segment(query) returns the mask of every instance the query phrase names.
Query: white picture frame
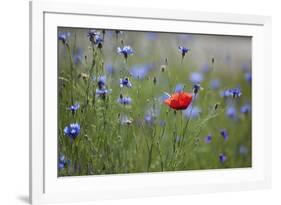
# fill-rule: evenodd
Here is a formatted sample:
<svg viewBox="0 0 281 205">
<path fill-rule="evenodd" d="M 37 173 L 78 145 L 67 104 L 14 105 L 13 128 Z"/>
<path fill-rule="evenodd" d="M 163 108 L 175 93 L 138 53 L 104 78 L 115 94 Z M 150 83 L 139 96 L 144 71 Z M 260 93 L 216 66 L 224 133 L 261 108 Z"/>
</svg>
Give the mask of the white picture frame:
<svg viewBox="0 0 281 205">
<path fill-rule="evenodd" d="M 225 191 L 233 191 L 265 188 L 269 188 L 271 184 L 271 81 L 271 18 L 262 16 L 212 13 L 138 8 L 107 7 L 88 4 L 39 1 L 30 2 L 30 134 L 30 203 L 39 204 L 54 202 L 70 202 L 92 200 L 171 195 Z M 53 35 L 58 26 L 105 28 L 114 29 L 145 30 L 209 34 L 238 35 L 252 36 L 253 78 L 253 131 L 253 161 L 252 168 L 220 170 L 188 171 L 181 172 L 134 174 L 122 175 L 73 177 L 57 178 L 56 122 L 57 113 L 56 108 L 56 92 L 57 88 L 56 79 L 57 56 L 56 52 L 57 35 Z"/>
</svg>

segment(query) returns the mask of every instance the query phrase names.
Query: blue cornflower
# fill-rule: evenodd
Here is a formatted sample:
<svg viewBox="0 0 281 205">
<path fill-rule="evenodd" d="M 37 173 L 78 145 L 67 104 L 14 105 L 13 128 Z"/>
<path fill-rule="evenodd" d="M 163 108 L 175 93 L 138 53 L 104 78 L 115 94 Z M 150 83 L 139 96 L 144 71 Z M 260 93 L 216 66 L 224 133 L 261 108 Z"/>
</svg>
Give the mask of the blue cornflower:
<svg viewBox="0 0 281 205">
<path fill-rule="evenodd" d="M 223 140 L 227 140 L 229 136 L 227 130 L 225 129 L 221 129 L 220 132 L 221 136 L 225 139 Z"/>
<path fill-rule="evenodd" d="M 59 169 L 61 169 L 65 168 L 66 164 L 67 166 L 67 161 L 64 155 L 60 155 L 58 165 Z"/>
<path fill-rule="evenodd" d="M 97 83 L 98 87 L 100 90 L 105 89 L 106 83 L 106 79 L 107 79 L 105 75 L 101 75 L 103 76 L 100 76 L 97 78 L 95 76 L 93 78 L 94 81 L 97 79 Z"/>
<path fill-rule="evenodd" d="M 129 70 L 130 75 L 136 79 L 144 79 L 145 77 L 151 69 L 152 67 L 152 65 L 150 64 L 146 64 L 142 65 L 136 65 L 132 67 L 131 66 L 130 72 Z"/>
<path fill-rule="evenodd" d="M 80 131 L 80 125 L 77 123 L 71 123 L 70 125 L 65 127 L 64 130 L 64 134 L 69 137 L 69 138 L 74 139 L 79 135 Z"/>
<path fill-rule="evenodd" d="M 76 63 L 76 65 L 82 62 L 83 54 L 82 50 L 80 49 L 78 49 L 77 52 L 76 51 L 73 55 L 73 61 L 75 65 Z"/>
<path fill-rule="evenodd" d="M 149 124 L 152 124 L 154 121 L 154 117 L 150 114 L 146 114 L 144 117 L 144 121 Z"/>
<path fill-rule="evenodd" d="M 129 97 L 125 97 L 121 94 L 117 101 L 119 103 L 124 105 L 128 105 L 132 103 L 132 99 Z"/>
<path fill-rule="evenodd" d="M 204 139 L 205 143 L 207 144 L 211 143 L 212 139 L 212 136 L 211 135 L 207 135 Z"/>
<path fill-rule="evenodd" d="M 70 36 L 70 32 L 59 32 L 58 36 L 58 40 L 61 40 L 64 45 L 68 40 Z"/>
<path fill-rule="evenodd" d="M 197 84 L 201 83 L 204 79 L 204 75 L 203 77 L 202 73 L 198 72 L 194 72 L 190 74 L 189 79 L 192 83 Z"/>
<path fill-rule="evenodd" d="M 71 112 L 73 113 L 77 111 L 79 109 L 80 105 L 78 102 L 77 104 L 71 105 L 69 108 L 69 110 L 73 111 Z"/>
<path fill-rule="evenodd" d="M 248 152 L 248 148 L 246 146 L 242 145 L 239 147 L 239 153 L 243 155 L 246 155 Z"/>
<path fill-rule="evenodd" d="M 178 46 L 178 49 L 181 54 L 182 54 L 182 58 L 184 58 L 185 54 L 190 51 L 190 49 L 182 46 Z"/>
<path fill-rule="evenodd" d="M 120 47 L 117 48 L 117 53 L 121 55 L 122 54 L 126 60 L 127 60 L 127 59 L 129 55 L 133 55 L 134 51 L 133 50 L 130 46 L 127 45 L 122 48 Z"/>
<path fill-rule="evenodd" d="M 251 72 L 247 72 L 244 74 L 245 80 L 249 83 L 253 82 L 252 81 L 252 76 Z"/>
<path fill-rule="evenodd" d="M 107 94 L 111 92 L 112 91 L 104 88 L 102 89 L 98 89 L 97 87 L 95 94 L 96 92 L 96 95 L 100 96 L 98 97 L 103 97 L 103 99 L 106 95 Z"/>
<path fill-rule="evenodd" d="M 184 88 L 184 85 L 182 84 L 177 84 L 175 87 L 174 92 L 183 92 Z"/>
<path fill-rule="evenodd" d="M 96 35 L 100 35 L 100 32 L 96 31 L 95 29 L 91 29 L 90 31 L 89 29 L 87 36 L 88 36 L 90 41 L 93 42 Z"/>
<path fill-rule="evenodd" d="M 103 38 L 99 35 L 95 35 L 93 43 L 99 47 L 97 48 L 102 48 Z"/>
<path fill-rule="evenodd" d="M 210 85 L 211 89 L 216 90 L 220 87 L 221 83 L 219 79 L 213 79 L 210 83 Z"/>
<path fill-rule="evenodd" d="M 225 154 L 221 153 L 220 155 L 219 153 L 219 159 L 221 163 L 223 163 L 227 160 L 227 156 Z"/>
<path fill-rule="evenodd" d="M 120 84 L 121 89 L 122 87 L 126 87 L 131 88 L 132 87 L 132 83 L 130 81 L 128 77 L 123 78 L 125 79 L 120 78 L 120 82 L 119 80 Z"/>
<path fill-rule="evenodd" d="M 228 117 L 232 119 L 236 118 L 237 112 L 236 113 L 236 108 L 233 106 L 228 106 L 226 110 L 226 114 Z"/>
<path fill-rule="evenodd" d="M 251 110 L 251 105 L 247 103 L 248 104 L 243 105 L 240 109 L 240 112 L 246 114 L 250 112 Z"/>
<path fill-rule="evenodd" d="M 233 89 L 228 89 L 223 92 L 222 95 L 224 97 L 228 97 L 230 96 L 234 98 L 239 97 L 243 94 L 242 93 L 240 89 L 238 88 L 231 88 Z"/>
<path fill-rule="evenodd" d="M 198 94 L 201 89 L 202 89 L 200 85 L 201 84 L 196 83 L 198 84 L 194 84 L 193 87 L 193 92 L 196 96 L 197 92 Z"/>
<path fill-rule="evenodd" d="M 187 109 L 183 110 L 183 115 L 188 118 L 193 118 L 191 119 L 198 118 L 200 116 L 201 110 L 199 107 L 195 106 L 189 106 Z"/>
</svg>

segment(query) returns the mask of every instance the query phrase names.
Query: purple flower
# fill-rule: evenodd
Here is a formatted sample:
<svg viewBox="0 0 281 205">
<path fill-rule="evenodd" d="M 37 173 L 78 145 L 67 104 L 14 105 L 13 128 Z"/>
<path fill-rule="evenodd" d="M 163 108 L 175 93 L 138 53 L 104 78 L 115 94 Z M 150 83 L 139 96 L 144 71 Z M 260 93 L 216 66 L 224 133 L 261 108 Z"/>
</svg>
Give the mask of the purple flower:
<svg viewBox="0 0 281 205">
<path fill-rule="evenodd" d="M 189 79 L 192 83 L 196 84 L 200 84 L 203 80 L 204 78 L 202 74 L 203 73 L 198 72 L 194 72 L 190 74 Z"/>
<path fill-rule="evenodd" d="M 71 112 L 73 113 L 77 111 L 79 109 L 80 105 L 78 102 L 77 104 L 71 105 L 69 108 L 69 110 L 73 111 Z"/>
<path fill-rule="evenodd" d="M 174 92 L 183 92 L 184 88 L 184 85 L 182 84 L 177 84 L 175 87 Z"/>
<path fill-rule="evenodd" d="M 70 32 L 59 32 L 58 36 L 58 40 L 61 40 L 64 45 L 68 40 L 70 36 Z"/>
<path fill-rule="evenodd" d="M 243 105 L 240 109 L 240 112 L 246 114 L 250 112 L 251 110 L 251 105 L 247 103 L 248 104 Z"/>
<path fill-rule="evenodd" d="M 132 99 L 129 97 L 125 97 L 121 94 L 117 101 L 119 103 L 125 105 L 130 105 L 132 103 Z"/>
<path fill-rule="evenodd" d="M 59 159 L 58 164 L 59 169 L 64 169 L 67 164 L 67 161 L 64 155 L 60 155 Z"/>
<path fill-rule="evenodd" d="M 76 65 L 82 62 L 82 59 L 83 53 L 81 49 L 78 49 L 77 52 L 76 51 L 73 55 L 73 61 L 75 65 L 76 63 Z"/>
<path fill-rule="evenodd" d="M 194 84 L 193 87 L 193 92 L 196 96 L 197 92 L 198 94 L 201 89 L 202 89 L 200 84 L 196 83 L 198 84 Z"/>
<path fill-rule="evenodd" d="M 142 65 L 136 65 L 132 67 L 131 66 L 130 72 L 129 70 L 130 75 L 136 79 L 144 79 L 144 78 L 148 73 L 151 70 L 152 66 L 151 64 L 146 64 Z"/>
<path fill-rule="evenodd" d="M 103 75 L 101 76 L 100 76 L 97 78 L 94 76 L 93 79 L 95 81 L 97 79 L 97 82 L 98 88 L 102 90 L 103 89 L 105 89 L 106 83 L 106 77 L 107 76 Z"/>
<path fill-rule="evenodd" d="M 228 89 L 223 92 L 222 95 L 224 97 L 230 97 L 230 96 L 234 98 L 239 97 L 243 94 L 242 93 L 240 89 L 238 88 L 231 88 L 233 89 Z"/>
<path fill-rule="evenodd" d="M 123 78 L 125 79 L 120 78 L 120 86 L 121 88 L 125 87 L 130 88 L 132 87 L 132 83 L 130 81 L 128 77 Z"/>
<path fill-rule="evenodd" d="M 80 131 L 80 125 L 77 123 L 71 123 L 70 125 L 65 127 L 64 130 L 64 134 L 69 137 L 69 138 L 74 139 L 79 135 Z"/>
<path fill-rule="evenodd" d="M 207 144 L 211 143 L 212 139 L 212 136 L 211 135 L 207 135 L 204 139 L 205 143 Z"/>
<path fill-rule="evenodd" d="M 128 57 L 128 56 L 133 55 L 134 51 L 133 50 L 130 46 L 127 45 L 122 48 L 120 47 L 117 48 L 117 53 L 121 55 L 122 54 L 126 60 Z"/>
<path fill-rule="evenodd" d="M 178 46 L 178 49 L 181 54 L 182 54 L 182 58 L 184 58 L 185 54 L 191 50 L 187 48 L 182 46 Z"/>
<path fill-rule="evenodd" d="M 100 32 L 96 31 L 95 29 L 91 29 L 90 31 L 89 29 L 87 36 L 88 36 L 90 41 L 93 42 L 96 35 L 100 35 Z"/>
<path fill-rule="evenodd" d="M 98 89 L 97 87 L 96 91 L 96 95 L 99 95 L 97 96 L 103 97 L 107 94 L 111 92 L 111 90 L 105 89 Z"/>
<path fill-rule="evenodd" d="M 224 163 L 227 159 L 226 155 L 222 153 L 220 154 L 219 155 L 219 159 L 221 163 Z"/>
<path fill-rule="evenodd" d="M 229 136 L 227 130 L 225 129 L 221 129 L 220 132 L 221 136 L 225 139 L 223 140 L 227 140 Z"/>
<path fill-rule="evenodd" d="M 183 110 L 183 115 L 187 118 L 192 118 L 190 119 L 198 118 L 200 116 L 201 110 L 199 107 L 195 106 L 189 106 L 187 109 Z"/>
<path fill-rule="evenodd" d="M 226 114 L 229 118 L 233 119 L 236 118 L 236 112 L 237 114 L 236 109 L 234 106 L 228 106 L 226 110 Z"/>
</svg>

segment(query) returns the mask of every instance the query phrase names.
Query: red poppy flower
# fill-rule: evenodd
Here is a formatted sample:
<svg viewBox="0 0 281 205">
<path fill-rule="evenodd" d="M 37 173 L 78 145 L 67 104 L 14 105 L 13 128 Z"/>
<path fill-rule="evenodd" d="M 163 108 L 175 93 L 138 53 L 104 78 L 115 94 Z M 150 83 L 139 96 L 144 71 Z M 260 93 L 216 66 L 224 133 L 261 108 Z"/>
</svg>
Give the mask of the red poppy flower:
<svg viewBox="0 0 281 205">
<path fill-rule="evenodd" d="M 171 108 L 177 110 L 183 110 L 187 108 L 190 104 L 192 100 L 192 95 L 190 93 L 184 92 L 176 92 L 178 93 L 173 93 L 169 98 L 164 101 L 164 103 L 168 105 Z"/>
</svg>

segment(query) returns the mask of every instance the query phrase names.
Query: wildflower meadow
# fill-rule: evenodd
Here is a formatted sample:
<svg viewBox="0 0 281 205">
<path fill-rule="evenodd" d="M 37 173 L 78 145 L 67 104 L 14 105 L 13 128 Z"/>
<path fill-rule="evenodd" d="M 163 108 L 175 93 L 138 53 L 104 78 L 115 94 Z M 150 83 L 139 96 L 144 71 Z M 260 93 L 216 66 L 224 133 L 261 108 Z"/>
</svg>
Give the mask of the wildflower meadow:
<svg viewBox="0 0 281 205">
<path fill-rule="evenodd" d="M 177 171 L 251 167 L 251 140 L 251 86 L 252 82 L 251 73 L 251 37 L 171 33 L 139 31 L 125 31 L 89 28 L 72 28 L 58 27 L 58 176 L 72 176 Z"/>
</svg>

